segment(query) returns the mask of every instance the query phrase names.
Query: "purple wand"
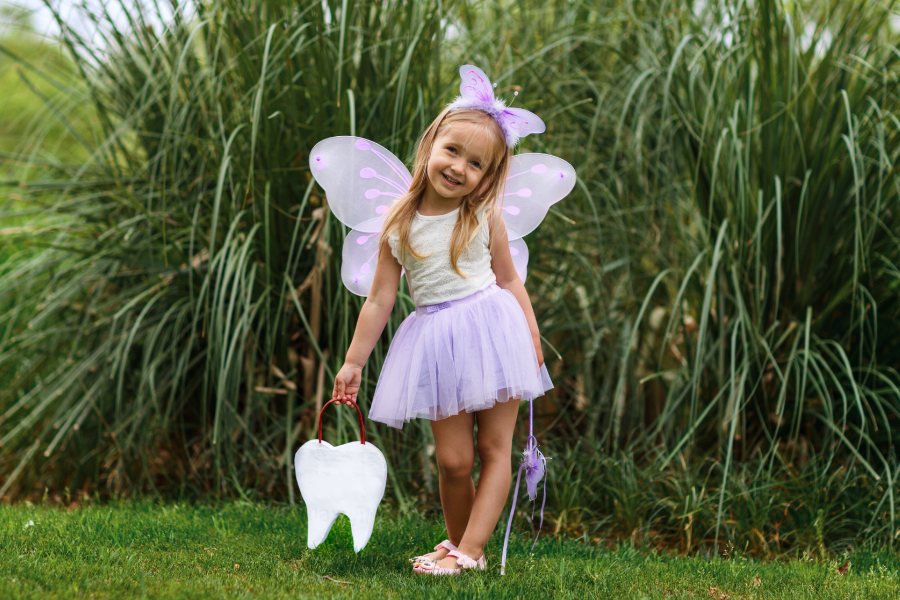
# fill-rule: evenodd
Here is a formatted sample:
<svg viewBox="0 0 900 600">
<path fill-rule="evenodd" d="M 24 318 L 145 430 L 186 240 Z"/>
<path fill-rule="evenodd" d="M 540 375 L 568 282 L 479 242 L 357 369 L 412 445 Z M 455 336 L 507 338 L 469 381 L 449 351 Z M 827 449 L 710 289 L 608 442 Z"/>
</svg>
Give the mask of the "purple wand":
<svg viewBox="0 0 900 600">
<path fill-rule="evenodd" d="M 532 400 L 529 400 L 529 435 L 518 472 L 514 494 L 505 536 L 501 562 L 501 575 L 505 575 L 505 563 L 511 526 L 515 510 L 521 477 L 523 469 L 525 470 L 526 488 L 530 500 L 536 503 L 537 486 L 546 473 L 546 458 L 538 449 L 537 441 L 533 433 L 533 407 Z M 543 522 L 543 516 L 546 499 L 546 479 L 544 479 L 544 491 L 540 515 L 540 525 L 536 536 L 531 548 L 533 550 L 538 539 Z M 531 514 L 533 520 L 534 507 Z"/>
</svg>

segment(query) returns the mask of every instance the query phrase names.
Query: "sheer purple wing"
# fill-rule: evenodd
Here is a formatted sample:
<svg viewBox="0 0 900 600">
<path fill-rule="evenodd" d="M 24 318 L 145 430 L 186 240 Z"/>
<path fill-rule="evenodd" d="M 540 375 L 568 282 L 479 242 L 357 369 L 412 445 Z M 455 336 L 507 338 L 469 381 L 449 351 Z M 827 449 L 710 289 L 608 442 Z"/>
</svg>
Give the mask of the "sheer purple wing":
<svg viewBox="0 0 900 600">
<path fill-rule="evenodd" d="M 310 169 L 317 182 L 325 189 L 330 209 L 340 221 L 351 228 L 357 229 L 360 224 L 383 215 L 394 200 L 407 192 L 411 183 L 411 176 L 406 166 L 389 151 L 374 142 L 359 137 L 342 136 L 325 139 L 317 144 L 310 153 Z"/>
<path fill-rule="evenodd" d="M 493 86 L 490 80 L 482 70 L 475 66 L 467 64 L 460 67 L 459 72 L 461 78 L 460 93 L 464 98 L 474 98 L 484 102 L 494 102 Z"/>
<path fill-rule="evenodd" d="M 550 206 L 563 198 L 570 193 L 576 182 L 575 170 L 567 161 L 551 155 L 532 153 L 514 155 L 511 164 L 503 201 L 503 216 L 509 230 L 510 239 L 526 235 L 535 229 L 545 217 Z"/>
<path fill-rule="evenodd" d="M 507 130 L 513 133 L 520 138 L 536 133 L 543 133 L 546 128 L 544 122 L 535 114 L 522 108 L 512 108 L 508 107 L 503 112 L 499 118 Z"/>
<path fill-rule="evenodd" d="M 344 284 L 353 293 L 360 296 L 367 296 L 371 288 L 378 259 L 379 242 L 381 225 L 384 221 L 384 216 L 362 224 L 367 231 L 356 229 L 351 230 L 345 238 L 342 251 L 341 277 Z"/>
<path fill-rule="evenodd" d="M 529 253 L 527 245 L 520 235 L 514 239 L 510 240 L 509 244 L 510 250 L 515 268 L 520 280 L 524 283 L 527 276 L 527 266 L 529 257 Z M 510 238 L 512 238 L 514 232 L 507 230 Z"/>
</svg>

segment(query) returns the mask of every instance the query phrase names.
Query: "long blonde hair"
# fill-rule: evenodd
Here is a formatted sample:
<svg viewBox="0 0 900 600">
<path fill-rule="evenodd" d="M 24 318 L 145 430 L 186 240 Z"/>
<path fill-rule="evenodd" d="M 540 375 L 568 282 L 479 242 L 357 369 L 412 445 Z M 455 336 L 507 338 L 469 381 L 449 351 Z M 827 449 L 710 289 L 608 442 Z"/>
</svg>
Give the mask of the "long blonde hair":
<svg viewBox="0 0 900 600">
<path fill-rule="evenodd" d="M 395 232 L 399 234 L 400 256 L 411 255 L 418 261 L 430 255 L 421 254 L 411 247 L 409 238 L 412 224 L 427 189 L 427 166 L 435 140 L 444 128 L 457 123 L 468 123 L 480 126 L 492 135 L 493 143 L 488 165 L 481 181 L 474 191 L 463 197 L 458 217 L 451 237 L 450 252 L 451 264 L 459 276 L 466 277 L 459 269 L 457 263 L 461 255 L 488 220 L 484 218 L 479 224 L 477 212 L 484 207 L 492 209 L 493 203 L 502 197 L 509 171 L 510 153 L 504 134 L 496 120 L 485 112 L 474 109 L 462 109 L 454 110 L 444 109 L 424 132 L 417 145 L 410 189 L 393 203 L 387 214 L 381 233 L 382 244 L 386 244 L 389 235 Z M 490 247 L 493 248 L 493 235 L 490 236 Z"/>
</svg>

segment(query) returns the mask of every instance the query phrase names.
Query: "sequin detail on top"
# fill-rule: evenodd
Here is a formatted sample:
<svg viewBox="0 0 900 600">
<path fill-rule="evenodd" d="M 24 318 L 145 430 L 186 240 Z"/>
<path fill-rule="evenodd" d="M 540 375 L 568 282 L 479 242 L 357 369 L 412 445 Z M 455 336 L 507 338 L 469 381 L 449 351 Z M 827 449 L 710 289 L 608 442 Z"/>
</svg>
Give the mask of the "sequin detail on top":
<svg viewBox="0 0 900 600">
<path fill-rule="evenodd" d="M 462 277 L 453 269 L 450 259 L 450 243 L 459 212 L 459 208 L 443 215 L 424 216 L 417 213 L 410 228 L 410 244 L 418 253 L 430 255 L 420 260 L 407 253 L 405 260 L 400 258 L 399 235 L 395 232 L 387 238 L 392 253 L 405 269 L 414 303 L 419 306 L 433 305 L 462 298 L 485 289 L 496 282 L 496 277 L 492 269 L 489 245 L 490 234 L 488 224 L 484 224 L 469 246 L 459 257 L 457 263 L 459 270 L 468 277 Z M 479 221 L 485 217 L 483 211 L 479 216 Z"/>
</svg>

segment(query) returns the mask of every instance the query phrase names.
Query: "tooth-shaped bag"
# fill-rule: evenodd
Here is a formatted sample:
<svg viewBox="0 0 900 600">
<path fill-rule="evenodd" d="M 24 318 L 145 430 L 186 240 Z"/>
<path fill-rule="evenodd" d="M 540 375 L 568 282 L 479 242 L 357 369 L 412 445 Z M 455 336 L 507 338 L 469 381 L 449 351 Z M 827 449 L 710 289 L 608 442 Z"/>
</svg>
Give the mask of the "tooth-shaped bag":
<svg viewBox="0 0 900 600">
<path fill-rule="evenodd" d="M 308 511 L 308 548 L 314 549 L 325 540 L 339 514 L 344 513 L 350 520 L 355 553 L 365 547 L 371 536 L 377 509 L 384 494 L 387 476 L 387 466 L 384 456 L 378 448 L 365 440 L 364 420 L 359 407 L 353 403 L 358 415 L 360 430 L 360 442 L 352 442 L 335 447 L 322 439 L 322 419 L 325 408 L 337 400 L 331 400 L 323 406 L 318 418 L 318 438 L 306 442 L 295 454 L 295 470 L 300 491 Z"/>
</svg>

